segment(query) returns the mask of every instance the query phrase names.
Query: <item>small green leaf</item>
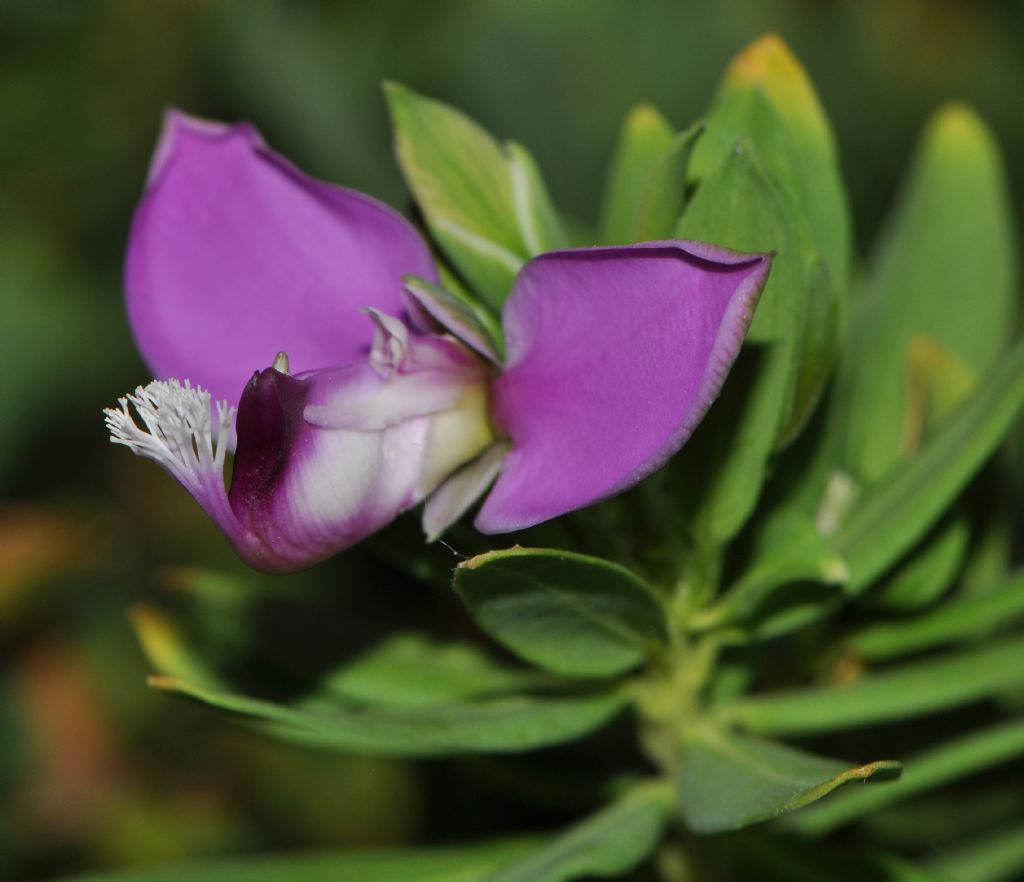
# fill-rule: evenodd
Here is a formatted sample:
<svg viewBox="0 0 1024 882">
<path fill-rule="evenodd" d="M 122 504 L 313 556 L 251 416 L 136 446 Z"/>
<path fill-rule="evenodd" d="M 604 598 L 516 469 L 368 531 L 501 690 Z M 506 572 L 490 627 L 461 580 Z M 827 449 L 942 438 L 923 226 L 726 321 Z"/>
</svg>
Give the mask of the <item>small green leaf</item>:
<svg viewBox="0 0 1024 882">
<path fill-rule="evenodd" d="M 621 689 L 583 694 L 542 696 L 517 695 L 464 703 L 431 704 L 427 706 L 383 708 L 347 704 L 338 698 L 332 707 L 322 695 L 314 696 L 308 704 L 285 705 L 221 690 L 208 689 L 171 677 L 151 677 L 150 685 L 247 718 L 275 737 L 303 744 L 375 755 L 434 756 L 466 752 L 508 752 L 525 751 L 574 740 L 604 725 L 626 705 L 627 697 Z"/>
<path fill-rule="evenodd" d="M 1020 339 L 1001 359 L 993 371 L 980 382 L 975 392 L 926 444 L 916 456 L 898 466 L 862 493 L 832 537 L 833 545 L 850 570 L 848 589 L 854 594 L 867 587 L 927 530 L 999 444 L 1024 406 L 1024 339 Z"/>
<path fill-rule="evenodd" d="M 526 148 L 516 142 L 508 142 L 505 146 L 519 233 L 527 252 L 531 256 L 567 247 L 568 240 L 560 219 L 548 193 L 536 161 Z"/>
<path fill-rule="evenodd" d="M 821 798 L 840 786 L 851 781 L 888 780 L 899 775 L 902 766 L 894 761 L 880 761 L 852 768 L 849 763 L 818 757 L 782 744 L 706 727 L 694 730 L 687 738 L 679 783 L 683 816 L 688 827 L 696 833 L 707 834 L 739 829 L 793 811 Z"/>
<path fill-rule="evenodd" d="M 673 799 L 672 790 L 660 782 L 638 787 L 607 807 L 566 831 L 547 843 L 487 877 L 486 882 L 565 882 L 582 877 L 593 878 L 618 878 L 648 856 L 656 846 L 671 814 Z"/>
<path fill-rule="evenodd" d="M 900 780 L 887 788 L 847 791 L 793 819 L 793 827 L 806 835 L 822 836 L 885 807 L 991 767 L 1015 760 L 1024 754 L 1024 720 L 1014 720 L 968 734 L 931 748 L 906 761 L 906 770 Z"/>
<path fill-rule="evenodd" d="M 1024 619 L 1024 575 L 1019 575 L 998 590 L 991 593 L 948 601 L 933 612 L 906 620 L 877 625 L 860 632 L 851 640 L 850 647 L 865 659 L 879 661 L 917 652 L 950 643 L 988 636 L 1000 627 Z"/>
<path fill-rule="evenodd" d="M 537 674 L 498 666 L 473 645 L 460 643 L 434 643 L 419 633 L 397 635 L 331 674 L 321 683 L 319 693 L 328 699 L 333 696 L 368 705 L 392 707 L 416 707 L 463 701 L 484 696 L 511 692 L 539 685 Z"/>
<path fill-rule="evenodd" d="M 683 210 L 686 190 L 686 179 L 688 162 L 693 149 L 703 131 L 703 124 L 697 123 L 674 138 L 665 154 L 656 163 L 645 181 L 638 201 L 632 241 L 645 241 L 667 239 L 673 236 Z"/>
<path fill-rule="evenodd" d="M 565 237 L 532 157 L 519 145 L 504 148 L 471 119 L 448 105 L 424 97 L 394 82 L 384 86 L 393 122 L 398 162 L 433 235 L 460 271 L 494 310 L 500 308 L 520 267 L 531 255 L 565 246 Z"/>
<path fill-rule="evenodd" d="M 524 839 L 453 848 L 359 852 L 336 854 L 269 856 L 211 861 L 200 863 L 76 876 L 63 882 L 371 882 L 482 882 L 493 869 L 511 860 L 532 846 Z"/>
<path fill-rule="evenodd" d="M 929 537 L 923 548 L 903 563 L 879 585 L 868 593 L 863 600 L 871 606 L 895 610 L 913 610 L 928 606 L 937 600 L 952 584 L 963 562 L 970 537 L 970 527 L 965 519 L 956 519 L 941 527 L 934 537 Z"/>
<path fill-rule="evenodd" d="M 148 604 L 138 604 L 130 609 L 130 622 L 148 663 L 163 676 L 186 679 L 198 685 L 214 689 L 223 688 L 224 684 L 218 674 L 191 650 L 184 640 L 179 628 L 171 618 L 155 607 Z"/>
<path fill-rule="evenodd" d="M 922 335 L 945 350 L 975 379 L 993 367 L 1010 338 L 1016 312 L 1017 241 L 1008 204 L 1005 176 L 998 150 L 985 125 L 969 107 L 951 104 L 937 113 L 928 126 L 913 162 L 907 185 L 870 268 L 869 282 L 854 322 L 850 351 L 844 355 L 840 391 L 843 403 L 843 467 L 867 482 L 882 477 L 903 455 L 908 416 L 911 342 Z"/>
<path fill-rule="evenodd" d="M 524 658 L 557 674 L 579 677 L 605 677 L 620 674 L 639 664 L 667 641 L 666 612 L 654 591 L 625 568 L 598 558 L 554 550 L 514 548 L 480 555 L 460 564 L 455 575 L 455 586 L 477 623 L 494 638 Z"/>
<path fill-rule="evenodd" d="M 793 192 L 809 222 L 817 247 L 827 263 L 829 274 L 842 291 L 848 283 L 851 247 L 850 216 L 841 178 L 833 134 L 806 71 L 779 37 L 770 33 L 752 42 L 729 65 L 707 119 L 707 132 L 692 158 L 694 176 L 699 179 L 707 175 L 739 138 L 747 139 L 756 147 L 770 173 Z"/>
<path fill-rule="evenodd" d="M 611 163 L 601 214 L 601 242 L 613 244 L 633 243 L 637 219 L 637 213 L 647 181 L 653 169 L 668 153 L 676 135 L 672 127 L 656 109 L 649 105 L 639 105 L 629 113 L 623 123 Z"/>
<path fill-rule="evenodd" d="M 703 125 L 699 123 L 677 135 L 654 108 L 643 105 L 634 110 L 625 121 L 611 169 L 603 214 L 602 242 L 621 244 L 672 238 L 683 210 L 688 162 L 694 146 L 703 130 Z"/>
<path fill-rule="evenodd" d="M 698 629 L 748 621 L 774 592 L 782 586 L 795 582 L 813 581 L 833 585 L 841 585 L 846 577 L 845 566 L 809 518 L 796 512 L 788 512 L 783 516 L 769 520 L 759 532 L 751 565 L 717 605 L 691 622 Z"/>
<path fill-rule="evenodd" d="M 705 521 L 712 539 L 729 540 L 745 522 L 759 498 L 769 457 L 793 438 L 809 415 L 829 368 L 836 330 L 833 287 L 811 240 L 807 221 L 791 194 L 767 173 L 755 149 L 742 142 L 736 145 L 720 166 L 705 179 L 688 204 L 677 231 L 677 236 L 715 242 L 744 251 L 778 251 L 747 340 L 767 344 L 754 353 L 747 345 L 700 433 L 715 438 L 711 454 L 718 461 L 707 469 L 710 485 L 702 493 L 698 520 Z"/>
<path fill-rule="evenodd" d="M 765 734 L 794 735 L 831 731 L 911 718 L 973 702 L 1024 683 L 1024 638 L 1014 637 L 989 646 L 953 652 L 892 668 L 843 685 L 827 686 L 754 696 L 722 707 L 719 713 L 722 719 Z"/>
</svg>

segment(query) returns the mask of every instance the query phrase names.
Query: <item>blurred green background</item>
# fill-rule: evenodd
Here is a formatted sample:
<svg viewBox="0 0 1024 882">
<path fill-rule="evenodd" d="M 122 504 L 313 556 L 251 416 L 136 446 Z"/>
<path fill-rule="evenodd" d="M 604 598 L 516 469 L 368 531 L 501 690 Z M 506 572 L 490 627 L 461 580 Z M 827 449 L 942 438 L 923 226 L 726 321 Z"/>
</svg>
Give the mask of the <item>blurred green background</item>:
<svg viewBox="0 0 1024 882">
<path fill-rule="evenodd" d="M 121 305 L 120 274 L 125 236 L 165 106 L 224 120 L 251 119 L 274 146 L 310 173 L 369 192 L 403 208 L 406 198 L 393 160 L 380 82 L 390 77 L 460 107 L 496 134 L 526 143 L 539 160 L 558 206 L 584 226 L 595 219 L 604 173 L 620 120 L 632 104 L 650 100 L 680 127 L 701 114 L 728 59 L 767 29 L 778 31 L 807 66 L 837 133 L 861 255 L 868 252 L 926 116 L 946 99 L 961 98 L 975 105 L 1001 140 L 1018 215 L 1024 193 L 1024 3 L 1006 0 L 380 0 L 376 3 L 248 0 L 0 0 L 0 358 L 0 655 L 0 878 L 35 879 L 78 870 L 237 852 L 431 841 L 496 833 L 504 824 L 539 827 L 575 807 L 558 803 L 556 777 L 508 760 L 423 765 L 340 757 L 281 746 L 145 689 L 146 668 L 124 613 L 139 601 L 188 606 L 196 579 L 173 565 L 205 566 L 242 574 L 222 539 L 182 491 L 156 468 L 108 445 L 99 410 L 148 377 L 132 346 Z M 427 621 L 436 629 L 459 633 L 466 624 L 446 593 L 411 584 L 370 548 L 287 580 L 252 580 L 271 613 L 245 627 L 282 655 L 305 646 L 310 664 L 326 663 L 329 652 L 353 652 L 394 621 Z M 561 776 L 584 773 L 587 746 L 570 761 L 558 760 Z M 219 596 L 222 625 L 241 601 L 227 588 Z M 329 603 L 337 616 L 309 615 L 318 603 Z"/>
</svg>

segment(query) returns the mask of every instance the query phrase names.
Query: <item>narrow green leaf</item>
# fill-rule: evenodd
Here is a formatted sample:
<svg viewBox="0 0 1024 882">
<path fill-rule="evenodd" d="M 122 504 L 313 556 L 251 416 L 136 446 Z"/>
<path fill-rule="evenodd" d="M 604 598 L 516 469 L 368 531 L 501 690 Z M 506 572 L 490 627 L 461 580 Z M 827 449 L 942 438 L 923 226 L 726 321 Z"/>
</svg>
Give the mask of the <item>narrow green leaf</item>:
<svg viewBox="0 0 1024 882">
<path fill-rule="evenodd" d="M 625 706 L 627 699 L 623 691 L 610 691 L 568 696 L 512 696 L 467 703 L 455 703 L 406 708 L 381 708 L 345 705 L 339 702 L 333 707 L 325 704 L 323 696 L 314 697 L 310 706 L 291 706 L 200 687 L 175 678 L 155 677 L 149 679 L 154 688 L 176 693 L 249 719 L 276 737 L 303 744 L 375 755 L 432 756 L 466 752 L 509 752 L 529 750 L 577 739 L 602 726 Z"/>
<path fill-rule="evenodd" d="M 962 564 L 970 538 L 970 529 L 966 519 L 951 520 L 947 525 L 942 525 L 934 537 L 929 536 L 921 549 L 902 564 L 878 586 L 870 590 L 864 598 L 865 603 L 873 607 L 905 611 L 919 609 L 935 602 L 952 584 Z"/>
<path fill-rule="evenodd" d="M 69 877 L 65 882 L 370 882 L 482 882 L 493 869 L 517 857 L 533 845 L 524 839 L 461 847 L 418 850 L 398 850 L 334 854 L 267 856 L 210 861 L 199 863 Z"/>
<path fill-rule="evenodd" d="M 499 306 L 508 292 L 519 268 L 528 256 L 519 233 L 511 181 L 502 147 L 484 130 L 462 113 L 444 104 L 419 95 L 399 84 L 387 83 L 385 89 L 394 129 L 397 159 L 408 184 L 431 230 L 448 255 L 491 306 Z"/>
<path fill-rule="evenodd" d="M 811 581 L 840 586 L 846 577 L 845 565 L 808 517 L 794 511 L 777 519 L 768 521 L 759 534 L 751 565 L 718 604 L 692 623 L 698 629 L 730 623 L 747 622 L 777 589 L 789 583 Z"/>
<path fill-rule="evenodd" d="M 964 650 L 899 666 L 843 685 L 827 686 L 750 697 L 720 709 L 721 718 L 765 734 L 795 735 L 838 730 L 910 718 L 954 707 L 994 695 L 1024 683 L 1024 638 L 1014 637 L 986 647 Z"/>
<path fill-rule="evenodd" d="M 690 829 L 700 834 L 718 833 L 742 828 L 798 809 L 825 796 L 838 787 L 851 781 L 888 780 L 899 775 L 901 767 L 896 761 L 881 761 L 861 766 L 815 756 L 780 743 L 767 741 L 707 727 L 693 731 L 687 739 L 679 783 L 683 816 Z"/>
<path fill-rule="evenodd" d="M 885 807 L 991 767 L 1012 761 L 1024 754 L 1024 720 L 1015 720 L 965 735 L 932 748 L 907 760 L 905 770 L 899 781 L 886 788 L 846 791 L 830 801 L 813 807 L 793 820 L 793 827 L 804 834 L 822 836 Z"/>
<path fill-rule="evenodd" d="M 964 640 L 987 636 L 999 628 L 1024 619 L 1024 574 L 1020 574 L 997 591 L 947 602 L 933 612 L 906 620 L 877 625 L 862 631 L 851 640 L 850 647 L 866 660 L 880 661 Z"/>
<path fill-rule="evenodd" d="M 944 349 L 975 378 L 992 368 L 1010 338 L 1016 312 L 1017 241 L 1008 204 L 1005 176 L 995 142 L 980 118 L 964 105 L 950 105 L 938 112 L 928 126 L 913 162 L 907 185 L 870 268 L 869 283 L 855 321 L 849 355 L 845 357 L 840 391 L 843 401 L 843 467 L 865 481 L 881 478 L 904 455 L 908 422 L 908 387 L 912 341 L 923 336 Z"/>
<path fill-rule="evenodd" d="M 757 148 L 771 174 L 793 192 L 809 222 L 818 249 L 825 259 L 829 273 L 841 291 L 848 283 L 851 248 L 850 215 L 839 169 L 834 137 L 808 75 L 778 35 L 769 34 L 752 42 L 730 64 L 707 117 L 707 132 L 693 157 L 693 174 L 698 179 L 707 175 L 739 138 L 746 138 Z"/>
<path fill-rule="evenodd" d="M 796 434 L 810 412 L 829 364 L 836 331 L 831 282 L 810 237 L 807 221 L 792 196 L 765 170 L 755 149 L 742 142 L 736 145 L 719 167 L 705 179 L 688 204 L 677 231 L 678 237 L 717 242 L 742 251 L 778 251 L 747 340 L 770 344 L 753 354 L 747 346 L 719 400 L 706 418 L 703 433 L 717 436 L 713 454 L 719 461 L 708 470 L 710 485 L 703 495 L 699 520 L 705 521 L 713 539 L 729 540 L 746 520 L 759 497 L 769 457 Z M 742 384 L 744 362 L 756 360 Z"/>
<path fill-rule="evenodd" d="M 533 254 L 565 246 L 565 236 L 532 156 L 521 145 L 502 146 L 467 116 L 443 103 L 421 96 L 399 84 L 387 83 L 385 89 L 395 133 L 396 152 L 399 165 L 431 231 L 453 263 L 493 309 L 500 308 L 521 265 Z"/>
<path fill-rule="evenodd" d="M 1007 829 L 1001 829 L 967 845 L 958 847 L 951 851 L 944 850 L 942 855 L 932 862 L 932 867 L 942 878 L 951 882 L 1016 882 L 1024 873 L 1024 825 L 1017 825 Z"/>
<path fill-rule="evenodd" d="M 526 659 L 560 675 L 583 677 L 615 676 L 639 664 L 668 639 L 666 612 L 654 591 L 625 568 L 598 558 L 554 550 L 514 548 L 480 555 L 460 564 L 455 574 L 455 587 L 478 624 L 495 639 Z"/>
<path fill-rule="evenodd" d="M 712 241 L 740 251 L 754 252 L 777 251 L 747 337 L 756 343 L 792 339 L 799 327 L 806 279 L 804 268 L 815 253 L 806 221 L 794 199 L 767 168 L 757 147 L 746 140 L 738 140 L 700 184 L 689 202 L 676 230 L 677 237 Z"/>
<path fill-rule="evenodd" d="M 516 142 L 508 142 L 505 147 L 519 234 L 527 252 L 531 256 L 567 247 L 568 239 L 546 188 L 539 168 L 535 160 L 526 148 Z"/>
<path fill-rule="evenodd" d="M 601 215 L 601 242 L 619 244 L 633 242 L 638 208 L 646 181 L 654 168 L 669 150 L 676 135 L 672 127 L 655 108 L 649 105 L 639 105 L 630 112 L 623 123 L 610 167 Z"/>
<path fill-rule="evenodd" d="M 703 124 L 696 124 L 674 138 L 666 151 L 653 166 L 640 191 L 635 211 L 635 219 L 629 242 L 658 240 L 672 238 L 683 210 L 686 188 L 686 177 L 688 161 L 695 144 L 703 131 Z"/>
<path fill-rule="evenodd" d="M 670 788 L 659 782 L 641 786 L 547 843 L 487 877 L 486 882 L 565 882 L 582 877 L 593 878 L 618 878 L 648 856 L 656 846 L 671 814 L 673 795 Z"/>
<path fill-rule="evenodd" d="M 995 368 L 979 385 L 977 390 L 925 445 L 915 457 L 898 466 L 862 493 L 833 536 L 834 547 L 850 570 L 849 589 L 853 594 L 864 589 L 916 541 L 934 522 L 999 444 L 1024 406 L 1024 341 L 1023 337 L 1004 355 Z"/>
<path fill-rule="evenodd" d="M 224 682 L 214 670 L 191 650 L 184 640 L 179 628 L 171 618 L 155 607 L 148 604 L 136 604 L 130 611 L 130 622 L 148 663 L 163 676 L 185 679 L 201 686 L 213 689 L 224 688 Z"/>
<path fill-rule="evenodd" d="M 511 692 L 539 685 L 537 675 L 527 671 L 509 669 L 497 665 L 473 645 L 461 643 L 436 643 L 419 634 L 408 633 L 397 635 L 331 674 L 321 683 L 318 695 L 336 696 L 367 705 L 393 707 L 417 707 L 464 701 L 484 696 Z"/>
</svg>

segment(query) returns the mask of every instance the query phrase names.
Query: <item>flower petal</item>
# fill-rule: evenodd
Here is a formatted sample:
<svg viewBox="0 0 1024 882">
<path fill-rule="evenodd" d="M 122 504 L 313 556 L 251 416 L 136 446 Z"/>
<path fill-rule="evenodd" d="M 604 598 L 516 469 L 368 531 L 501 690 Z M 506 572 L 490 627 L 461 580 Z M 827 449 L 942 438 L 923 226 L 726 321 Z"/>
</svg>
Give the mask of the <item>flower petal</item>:
<svg viewBox="0 0 1024 882">
<path fill-rule="evenodd" d="M 409 314 L 424 333 L 430 333 L 432 322 L 456 336 L 494 364 L 501 364 L 496 341 L 482 321 L 487 314 L 482 311 L 474 312 L 469 305 L 440 287 L 413 276 L 407 276 L 403 292 Z"/>
<path fill-rule="evenodd" d="M 393 318 L 371 310 L 377 328 L 369 362 L 316 372 L 322 376 L 305 409 L 305 418 L 309 423 L 324 428 L 337 428 L 367 431 L 381 430 L 411 418 L 428 415 L 456 407 L 471 388 L 484 389 L 489 379 L 489 369 L 463 345 L 451 338 L 438 336 L 411 336 L 404 324 Z"/>
<path fill-rule="evenodd" d="M 499 472 L 502 461 L 508 450 L 508 444 L 500 442 L 490 447 L 476 459 L 464 466 L 445 481 L 428 497 L 423 510 L 423 529 L 428 542 L 434 542 L 453 524 L 484 494 Z"/>
<path fill-rule="evenodd" d="M 267 549 L 267 559 L 258 559 L 251 551 L 246 561 L 260 569 L 282 572 L 302 568 L 354 544 L 387 524 L 401 511 L 417 502 L 429 427 L 426 419 L 413 419 L 379 433 L 316 428 L 302 418 L 306 402 L 317 393 L 317 384 L 335 382 L 329 372 L 298 379 L 270 368 L 255 374 L 243 393 L 238 412 L 238 446 L 229 496 L 231 507 L 248 536 L 257 537 Z"/>
<path fill-rule="evenodd" d="M 696 242 L 670 241 L 556 252 L 536 257 L 523 268 L 503 311 L 509 365 L 494 386 L 493 416 L 514 443 L 496 484 L 476 519 L 478 529 L 493 533 L 521 529 L 621 492 L 658 468 L 685 442 L 718 392 L 742 342 L 770 264 L 770 255 L 741 254 Z"/>
<path fill-rule="evenodd" d="M 129 317 L 139 348 L 157 376 L 187 378 L 208 388 L 214 397 L 236 402 L 254 368 L 271 362 L 278 351 L 287 351 L 294 371 L 301 371 L 355 361 L 370 345 L 370 326 L 354 312 L 365 305 L 396 314 L 402 311 L 401 278 L 406 272 L 437 279 L 430 252 L 411 225 L 386 205 L 356 192 L 308 178 L 266 147 L 253 127 L 205 122 L 171 111 L 154 158 L 147 190 L 134 218 L 126 262 L 126 294 Z"/>
</svg>

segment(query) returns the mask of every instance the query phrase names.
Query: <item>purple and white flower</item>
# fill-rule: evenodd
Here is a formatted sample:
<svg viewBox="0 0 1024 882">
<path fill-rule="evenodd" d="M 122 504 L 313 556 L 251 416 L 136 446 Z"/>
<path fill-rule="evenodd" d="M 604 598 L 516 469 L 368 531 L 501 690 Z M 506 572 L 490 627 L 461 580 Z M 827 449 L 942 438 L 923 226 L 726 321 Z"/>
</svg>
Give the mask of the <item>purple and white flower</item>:
<svg viewBox="0 0 1024 882">
<path fill-rule="evenodd" d="M 475 525 L 488 534 L 521 529 L 619 493 L 660 467 L 685 442 L 716 395 L 739 349 L 770 266 L 768 254 L 742 254 L 698 242 L 670 241 L 568 250 L 540 255 L 524 265 L 503 308 L 504 360 L 463 323 L 428 301 L 410 275 L 436 283 L 436 271 L 427 245 L 401 216 L 366 195 L 308 178 L 266 147 L 252 126 L 209 123 L 170 113 L 132 229 L 126 268 L 127 311 L 140 350 L 158 378 L 105 412 L 113 440 L 157 461 L 195 497 L 250 565 L 278 573 L 302 568 L 350 546 L 422 501 L 427 536 L 436 536 L 485 495 Z M 222 472 L 236 433 L 237 443 L 229 491 Z"/>
</svg>

